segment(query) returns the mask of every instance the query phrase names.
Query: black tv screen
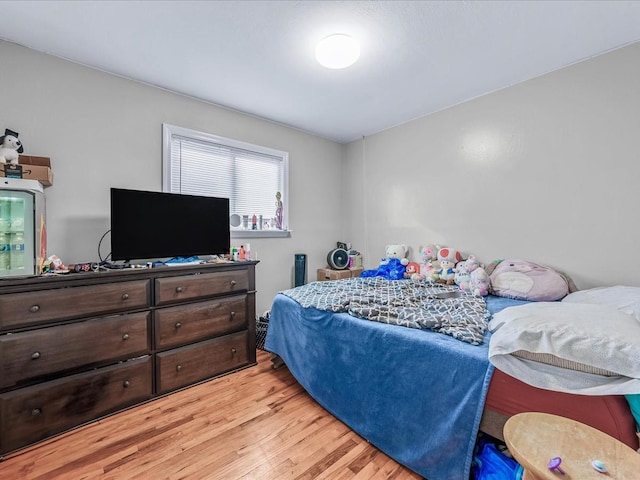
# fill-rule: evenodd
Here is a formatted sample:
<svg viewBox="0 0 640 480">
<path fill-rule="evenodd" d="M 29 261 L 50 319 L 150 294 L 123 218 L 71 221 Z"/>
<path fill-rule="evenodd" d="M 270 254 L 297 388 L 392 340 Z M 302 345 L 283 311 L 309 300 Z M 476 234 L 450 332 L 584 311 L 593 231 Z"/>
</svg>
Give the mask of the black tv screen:
<svg viewBox="0 0 640 480">
<path fill-rule="evenodd" d="M 229 200 L 225 198 L 111 188 L 111 260 L 157 259 L 228 253 L 230 247 Z"/>
</svg>

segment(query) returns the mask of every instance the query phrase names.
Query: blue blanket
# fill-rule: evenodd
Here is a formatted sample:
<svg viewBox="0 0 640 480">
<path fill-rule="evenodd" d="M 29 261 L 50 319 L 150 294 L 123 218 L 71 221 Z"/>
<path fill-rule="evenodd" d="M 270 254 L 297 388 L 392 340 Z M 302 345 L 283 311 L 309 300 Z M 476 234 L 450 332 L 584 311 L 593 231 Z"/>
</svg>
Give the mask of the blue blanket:
<svg viewBox="0 0 640 480">
<path fill-rule="evenodd" d="M 300 384 L 326 409 L 367 440 L 399 462 L 431 480 L 459 480 L 468 478 L 478 429 L 493 368 L 488 360 L 488 333 L 481 345 L 475 346 L 438 333 L 358 319 L 346 313 L 334 313 L 304 307 L 288 297 L 278 293 L 273 303 L 265 348 L 281 357 Z M 494 310 L 490 296 L 487 309 Z"/>
</svg>

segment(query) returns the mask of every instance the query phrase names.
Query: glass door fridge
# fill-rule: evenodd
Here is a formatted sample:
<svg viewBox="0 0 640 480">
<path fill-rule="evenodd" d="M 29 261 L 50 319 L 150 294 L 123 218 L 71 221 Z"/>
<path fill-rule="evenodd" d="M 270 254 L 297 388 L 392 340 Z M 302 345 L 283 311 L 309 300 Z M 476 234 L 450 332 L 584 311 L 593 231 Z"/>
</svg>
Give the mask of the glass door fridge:
<svg viewBox="0 0 640 480">
<path fill-rule="evenodd" d="M 45 200 L 42 185 L 36 180 L 0 178 L 0 277 L 30 276 L 40 274 L 46 253 Z"/>
</svg>

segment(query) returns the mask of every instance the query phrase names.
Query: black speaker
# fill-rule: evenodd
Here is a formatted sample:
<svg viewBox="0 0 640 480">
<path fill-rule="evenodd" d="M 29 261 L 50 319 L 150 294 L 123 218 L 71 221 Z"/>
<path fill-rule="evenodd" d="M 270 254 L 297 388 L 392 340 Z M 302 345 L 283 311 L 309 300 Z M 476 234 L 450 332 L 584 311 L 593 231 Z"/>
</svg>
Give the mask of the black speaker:
<svg viewBox="0 0 640 480">
<path fill-rule="evenodd" d="M 307 258 L 306 254 L 295 254 L 294 256 L 295 276 L 294 281 L 295 279 L 295 287 L 301 286 L 306 283 L 306 266 Z"/>
<path fill-rule="evenodd" d="M 329 252 L 327 256 L 327 263 L 331 269 L 340 270 L 347 269 L 349 260 L 349 255 L 346 250 L 341 248 L 337 248 Z"/>
</svg>

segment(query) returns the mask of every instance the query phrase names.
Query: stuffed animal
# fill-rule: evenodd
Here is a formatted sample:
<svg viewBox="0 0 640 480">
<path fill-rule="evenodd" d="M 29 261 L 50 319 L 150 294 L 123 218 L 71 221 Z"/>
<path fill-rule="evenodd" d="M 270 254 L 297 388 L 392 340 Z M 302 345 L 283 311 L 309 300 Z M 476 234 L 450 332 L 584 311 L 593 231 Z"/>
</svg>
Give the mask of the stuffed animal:
<svg viewBox="0 0 640 480">
<path fill-rule="evenodd" d="M 556 301 L 567 295 L 571 291 L 571 286 L 566 277 L 551 267 L 520 259 L 509 259 L 498 262 L 490 275 L 492 293 L 497 296 L 530 301 Z"/>
<path fill-rule="evenodd" d="M 406 267 L 409 261 L 406 257 L 408 250 L 406 246 L 402 244 L 392 244 L 387 246 L 385 250 L 386 256 L 381 262 L 377 270 L 366 270 L 361 273 L 359 277 L 373 277 L 380 276 L 392 280 L 399 280 L 404 278 Z"/>
<path fill-rule="evenodd" d="M 420 262 L 420 275 L 424 277 L 428 281 L 433 283 L 437 282 L 439 277 L 438 272 L 440 270 L 440 266 L 437 260 L 437 254 L 440 247 L 433 244 L 418 247 L 421 259 Z"/>
<path fill-rule="evenodd" d="M 5 129 L 5 134 L 0 137 L 0 163 L 5 163 L 9 162 L 13 164 L 18 164 L 19 154 L 24 152 L 22 143 L 18 139 L 18 133 L 8 129 Z"/>
<path fill-rule="evenodd" d="M 470 256 L 465 260 L 464 260 L 466 267 L 467 271 L 470 273 L 474 271 L 476 269 L 483 266 L 477 261 L 476 256 L 472 255 L 468 255 Z"/>
<path fill-rule="evenodd" d="M 461 290 L 469 290 L 469 286 L 470 278 L 471 273 L 481 266 L 476 259 L 474 255 L 470 255 L 466 260 L 463 260 L 457 263 L 454 270 L 455 270 L 454 281 L 456 285 L 458 285 Z"/>
<path fill-rule="evenodd" d="M 454 269 L 454 281 L 457 286 L 462 290 L 469 290 L 470 274 L 467 264 L 466 259 L 457 263 Z"/>
<path fill-rule="evenodd" d="M 424 280 L 426 278 L 420 274 L 420 265 L 415 262 L 409 262 L 405 267 L 404 278 L 409 279 L 416 281 L 420 280 Z"/>
<path fill-rule="evenodd" d="M 410 261 L 406 258 L 408 253 L 408 248 L 403 244 L 392 244 L 387 246 L 385 251 L 387 259 L 398 259 L 405 267 Z"/>
<path fill-rule="evenodd" d="M 438 250 L 437 258 L 440 264 L 439 276 L 438 283 L 444 283 L 448 285 L 453 285 L 455 282 L 455 271 L 454 269 L 457 263 L 462 260 L 461 254 L 455 249 L 445 247 Z"/>
<path fill-rule="evenodd" d="M 469 290 L 473 292 L 477 296 L 484 296 L 488 295 L 491 284 L 490 277 L 486 272 L 483 267 L 478 267 L 470 273 Z"/>
</svg>

